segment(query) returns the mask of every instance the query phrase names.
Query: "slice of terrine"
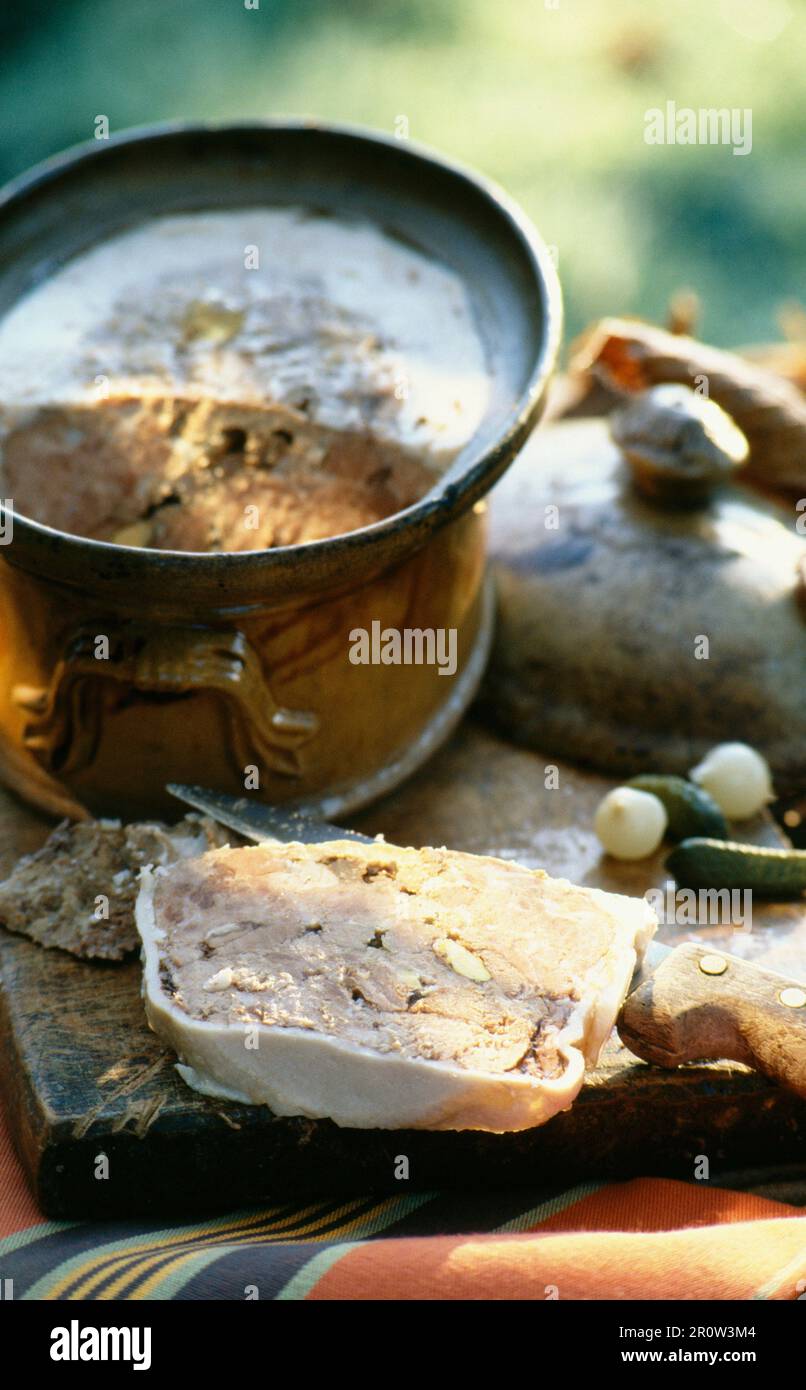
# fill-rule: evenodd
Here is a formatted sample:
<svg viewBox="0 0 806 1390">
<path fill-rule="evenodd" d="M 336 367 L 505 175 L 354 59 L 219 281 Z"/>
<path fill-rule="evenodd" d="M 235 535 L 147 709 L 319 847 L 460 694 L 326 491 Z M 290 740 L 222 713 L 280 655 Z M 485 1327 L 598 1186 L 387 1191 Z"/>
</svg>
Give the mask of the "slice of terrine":
<svg viewBox="0 0 806 1390">
<path fill-rule="evenodd" d="M 144 996 L 149 1023 L 178 1053 L 185 1082 L 206 1094 L 268 1105 L 275 1114 L 330 1118 L 342 1126 L 516 1131 L 539 1125 L 572 1103 L 611 1030 L 634 968 L 657 924 L 645 901 L 580 887 L 510 862 L 440 849 L 411 850 L 383 843 L 335 842 L 217 849 L 198 858 L 143 871 L 135 915 L 144 950 Z"/>
</svg>

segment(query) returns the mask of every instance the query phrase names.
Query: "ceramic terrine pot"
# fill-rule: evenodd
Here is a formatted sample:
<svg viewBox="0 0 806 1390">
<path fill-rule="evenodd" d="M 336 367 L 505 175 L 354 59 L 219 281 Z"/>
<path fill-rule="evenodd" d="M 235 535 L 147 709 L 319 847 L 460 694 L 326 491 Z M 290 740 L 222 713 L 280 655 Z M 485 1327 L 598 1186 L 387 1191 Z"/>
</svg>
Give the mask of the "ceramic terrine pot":
<svg viewBox="0 0 806 1390">
<path fill-rule="evenodd" d="M 408 144 L 352 130 L 288 123 L 216 128 L 158 128 L 95 143 L 49 161 L 7 188 L 0 199 L 0 319 L 74 258 L 155 217 L 242 208 L 309 208 L 321 216 L 372 225 L 452 272 L 466 290 L 484 350 L 490 392 L 477 429 L 426 492 L 403 509 L 343 534 L 259 550 L 189 552 L 93 539 L 35 520 L 4 493 L 0 555 L 0 777 L 23 797 L 52 812 L 138 815 L 175 814 L 166 783 L 190 782 L 339 815 L 388 790 L 427 758 L 462 715 L 480 680 L 491 639 L 492 607 L 485 567 L 485 494 L 508 466 L 538 419 L 560 337 L 560 298 L 550 258 L 528 221 L 493 186 Z M 349 652 L 354 632 L 455 632 L 455 670 L 429 660 L 353 662 Z M 44 336 L 41 355 L 60 350 Z"/>
</svg>

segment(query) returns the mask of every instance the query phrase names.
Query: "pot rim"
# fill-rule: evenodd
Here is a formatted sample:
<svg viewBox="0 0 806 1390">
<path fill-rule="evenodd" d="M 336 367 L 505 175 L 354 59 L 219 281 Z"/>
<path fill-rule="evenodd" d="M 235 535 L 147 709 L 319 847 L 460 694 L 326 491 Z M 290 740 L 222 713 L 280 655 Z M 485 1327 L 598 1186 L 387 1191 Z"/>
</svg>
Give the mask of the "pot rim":
<svg viewBox="0 0 806 1390">
<path fill-rule="evenodd" d="M 90 138 L 38 163 L 0 188 L 0 218 L 9 207 L 53 183 L 85 161 L 102 157 L 112 149 L 187 135 L 313 132 L 376 147 L 388 146 L 398 156 L 455 178 L 488 203 L 516 237 L 533 277 L 543 310 L 541 342 L 524 389 L 505 413 L 492 441 L 465 445 L 431 489 L 408 507 L 356 530 L 298 544 L 240 552 L 153 550 L 84 537 L 40 523 L 0 501 L 0 520 L 8 513 L 13 523 L 13 538 L 27 539 L 42 558 L 58 551 L 63 562 L 72 556 L 98 560 L 100 566 L 123 560 L 130 580 L 141 569 L 187 579 L 203 560 L 209 579 L 246 579 L 252 570 L 265 577 L 278 570 L 310 568 L 313 574 L 350 552 L 351 562 L 371 559 L 362 553 L 388 540 L 399 551 L 400 531 L 406 530 L 409 549 L 479 500 L 506 469 L 538 419 L 558 353 L 562 329 L 562 295 L 554 263 L 534 224 L 517 203 L 493 180 L 412 140 L 402 141 L 366 126 L 303 117 L 215 122 L 173 121 L 134 126 L 101 142 Z"/>
</svg>

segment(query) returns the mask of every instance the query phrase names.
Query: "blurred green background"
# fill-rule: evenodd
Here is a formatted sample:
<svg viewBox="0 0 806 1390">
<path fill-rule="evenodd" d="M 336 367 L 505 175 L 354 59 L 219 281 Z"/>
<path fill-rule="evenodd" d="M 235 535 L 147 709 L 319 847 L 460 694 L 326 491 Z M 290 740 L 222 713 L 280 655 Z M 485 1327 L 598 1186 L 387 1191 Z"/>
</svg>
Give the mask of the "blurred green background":
<svg viewBox="0 0 806 1390">
<path fill-rule="evenodd" d="M 112 129 L 168 118 L 218 119 L 301 114 L 366 123 L 391 133 L 403 115 L 412 136 L 495 177 L 525 206 L 556 253 L 567 302 L 569 338 L 595 316 L 614 311 L 664 319 L 669 295 L 684 286 L 702 298 L 701 333 L 714 342 L 738 345 L 777 337 L 780 306 L 801 296 L 806 248 L 806 180 L 803 173 L 805 0 L 573 0 L 497 0 L 260 0 L 256 10 L 237 0 L 82 0 L 57 8 L 48 0 L 29 0 L 0 17 L 0 174 L 5 179 L 54 151 L 92 136 L 95 116 L 107 114 Z M 745 158 L 725 146 L 654 146 L 644 143 L 644 112 L 669 100 L 680 106 L 752 108 L 753 149 Z"/>
</svg>

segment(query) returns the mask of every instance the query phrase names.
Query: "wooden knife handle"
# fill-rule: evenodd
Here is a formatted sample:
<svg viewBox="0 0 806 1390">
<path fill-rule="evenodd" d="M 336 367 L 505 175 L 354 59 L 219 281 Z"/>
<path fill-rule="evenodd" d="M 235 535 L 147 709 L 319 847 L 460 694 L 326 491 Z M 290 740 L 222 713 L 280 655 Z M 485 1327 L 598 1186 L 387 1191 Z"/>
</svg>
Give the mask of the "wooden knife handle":
<svg viewBox="0 0 806 1390">
<path fill-rule="evenodd" d="M 720 951 L 689 943 L 676 948 L 626 1000 L 616 1025 L 622 1042 L 641 1059 L 666 1067 L 697 1060 L 731 1059 L 745 1064 L 806 1097 L 806 986 Z"/>
</svg>

